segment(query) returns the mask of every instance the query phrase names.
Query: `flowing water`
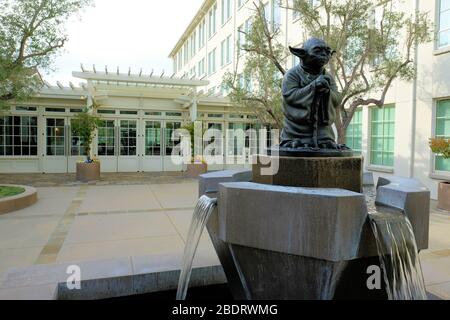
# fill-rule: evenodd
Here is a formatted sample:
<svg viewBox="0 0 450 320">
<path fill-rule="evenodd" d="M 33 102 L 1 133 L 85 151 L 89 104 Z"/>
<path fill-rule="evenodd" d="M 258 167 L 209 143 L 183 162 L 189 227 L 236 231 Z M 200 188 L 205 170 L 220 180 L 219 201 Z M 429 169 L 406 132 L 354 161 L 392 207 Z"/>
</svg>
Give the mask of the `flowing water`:
<svg viewBox="0 0 450 320">
<path fill-rule="evenodd" d="M 199 243 L 207 222 L 210 216 L 216 207 L 217 205 L 217 199 L 213 199 L 203 195 L 198 201 L 197 205 L 194 211 L 192 220 L 186 241 L 186 245 L 183 256 L 181 273 L 180 275 L 176 300 L 185 300 L 186 298 L 187 292 L 192 271 L 192 266 Z"/>
<path fill-rule="evenodd" d="M 373 195 L 370 191 L 367 195 L 368 200 L 369 216 L 373 232 L 375 237 L 381 265 L 383 269 L 384 279 L 389 300 L 426 300 L 427 297 L 423 275 L 420 263 L 418 250 L 412 226 L 407 216 L 401 211 L 383 207 L 376 207 Z"/>
</svg>

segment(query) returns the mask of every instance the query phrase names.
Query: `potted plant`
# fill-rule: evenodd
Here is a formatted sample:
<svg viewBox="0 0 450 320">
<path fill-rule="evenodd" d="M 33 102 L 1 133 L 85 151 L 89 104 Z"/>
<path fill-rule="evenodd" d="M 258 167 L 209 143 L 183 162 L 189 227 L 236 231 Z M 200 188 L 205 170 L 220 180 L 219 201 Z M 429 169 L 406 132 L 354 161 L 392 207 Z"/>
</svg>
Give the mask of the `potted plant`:
<svg viewBox="0 0 450 320">
<path fill-rule="evenodd" d="M 436 139 L 431 139 L 430 144 L 431 150 L 437 155 L 441 156 L 445 159 L 450 159 L 450 139 L 438 138 Z M 438 190 L 438 207 L 443 210 L 450 211 L 450 181 L 444 181 L 440 182 Z"/>
<path fill-rule="evenodd" d="M 86 160 L 77 163 L 76 170 L 76 177 L 77 181 L 86 182 L 99 180 L 100 176 L 100 162 L 96 159 L 92 158 L 91 153 L 91 145 L 97 128 L 101 125 L 102 121 L 96 116 L 89 113 L 89 109 L 86 108 L 83 112 L 77 114 L 72 123 L 72 130 L 75 135 L 79 137 L 86 151 Z"/>
<path fill-rule="evenodd" d="M 181 129 L 184 129 L 188 131 L 190 135 L 191 141 L 191 154 L 192 156 L 191 161 L 192 162 L 187 164 L 187 168 L 186 175 L 187 176 L 191 178 L 196 178 L 200 175 L 206 173 L 207 173 L 208 169 L 207 163 L 205 162 L 201 156 L 195 156 L 195 126 L 194 122 L 191 122 L 187 124 Z"/>
</svg>

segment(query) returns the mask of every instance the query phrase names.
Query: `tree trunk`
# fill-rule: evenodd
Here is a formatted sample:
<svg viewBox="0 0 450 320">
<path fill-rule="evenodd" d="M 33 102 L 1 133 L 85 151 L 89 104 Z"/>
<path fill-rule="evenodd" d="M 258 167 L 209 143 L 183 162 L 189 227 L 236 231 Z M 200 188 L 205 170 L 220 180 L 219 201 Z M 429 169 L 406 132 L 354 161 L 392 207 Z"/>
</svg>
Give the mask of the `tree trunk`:
<svg viewBox="0 0 450 320">
<path fill-rule="evenodd" d="M 338 144 L 345 144 L 346 129 L 341 125 L 336 125 L 336 127 L 338 135 L 337 140 Z"/>
</svg>

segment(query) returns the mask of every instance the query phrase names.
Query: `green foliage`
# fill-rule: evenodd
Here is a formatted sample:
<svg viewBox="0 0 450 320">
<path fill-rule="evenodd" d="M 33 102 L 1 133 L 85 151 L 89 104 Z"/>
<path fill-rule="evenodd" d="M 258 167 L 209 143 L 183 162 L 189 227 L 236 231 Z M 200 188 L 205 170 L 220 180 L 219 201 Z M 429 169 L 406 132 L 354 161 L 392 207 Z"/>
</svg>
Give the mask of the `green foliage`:
<svg viewBox="0 0 450 320">
<path fill-rule="evenodd" d="M 91 157 L 91 150 L 90 146 L 94 138 L 95 132 L 98 127 L 102 125 L 103 121 L 99 117 L 95 116 L 90 113 L 87 107 L 82 113 L 78 113 L 72 121 L 72 130 L 76 136 L 80 137 L 83 144 L 86 149 L 87 155 L 87 160 L 90 161 Z"/>
<path fill-rule="evenodd" d="M 14 196 L 22 193 L 25 192 L 25 189 L 20 187 L 2 186 L 0 186 L 0 199 L 5 197 Z"/>
<path fill-rule="evenodd" d="M 313 36 L 324 39 L 336 52 L 329 66 L 329 71 L 335 78 L 344 99 L 338 111 L 336 124 L 341 144 L 345 138 L 345 131 L 358 107 L 365 105 L 376 105 L 382 108 L 388 90 L 396 79 L 411 81 L 416 75 L 414 64 L 414 51 L 416 45 L 430 41 L 432 24 L 425 13 L 420 12 L 410 16 L 404 12 L 395 9 L 394 3 L 398 1 L 386 0 L 316 0 L 313 7 L 310 0 L 291 0 L 286 7 L 290 12 L 295 11 L 299 17 L 301 28 L 305 38 Z M 280 80 L 285 72 L 283 67 L 291 56 L 283 45 L 284 39 L 278 26 L 273 24 L 265 18 L 263 6 L 261 2 L 256 6 L 252 29 L 244 32 L 247 42 L 240 48 L 246 53 L 243 59 L 243 72 L 238 65 L 235 71 L 225 76 L 224 85 L 231 90 L 230 97 L 235 103 L 254 110 L 262 121 L 269 119 L 280 127 L 283 117 L 281 110 L 281 91 Z M 251 79 L 255 85 L 249 89 L 239 84 L 240 74 L 246 79 Z"/>
<path fill-rule="evenodd" d="M 429 144 L 432 151 L 434 153 L 441 156 L 445 159 L 450 159 L 450 139 L 438 138 L 436 139 L 430 139 L 430 144 Z"/>
<path fill-rule="evenodd" d="M 4 110 L 10 100 L 22 101 L 27 99 L 42 86 L 42 81 L 38 72 L 51 71 L 51 65 L 54 59 L 67 40 L 64 28 L 64 24 L 72 15 L 77 14 L 86 6 L 92 4 L 92 0 L 0 0 L 0 110 Z"/>
</svg>

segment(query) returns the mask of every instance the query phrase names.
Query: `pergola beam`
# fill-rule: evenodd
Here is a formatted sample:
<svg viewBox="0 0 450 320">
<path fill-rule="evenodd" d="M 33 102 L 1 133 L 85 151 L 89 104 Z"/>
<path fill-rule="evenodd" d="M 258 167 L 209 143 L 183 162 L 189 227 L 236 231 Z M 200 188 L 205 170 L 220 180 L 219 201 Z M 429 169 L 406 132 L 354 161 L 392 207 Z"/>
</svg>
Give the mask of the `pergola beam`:
<svg viewBox="0 0 450 320">
<path fill-rule="evenodd" d="M 139 83 L 143 84 L 164 85 L 169 85 L 189 87 L 207 86 L 209 83 L 209 81 L 196 79 L 181 79 L 166 77 L 164 77 L 164 72 L 159 76 L 141 77 L 143 76 L 136 75 L 110 74 L 112 73 L 107 74 L 102 72 L 73 72 L 72 75 L 77 78 L 94 81 L 112 81 L 124 83 Z"/>
</svg>

